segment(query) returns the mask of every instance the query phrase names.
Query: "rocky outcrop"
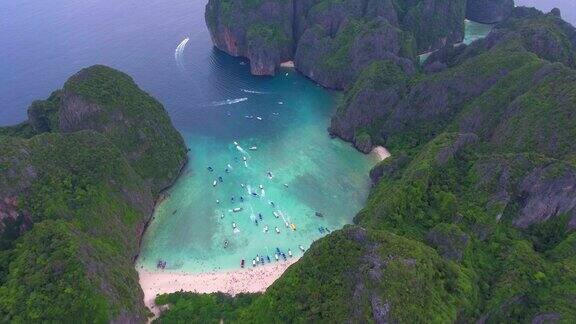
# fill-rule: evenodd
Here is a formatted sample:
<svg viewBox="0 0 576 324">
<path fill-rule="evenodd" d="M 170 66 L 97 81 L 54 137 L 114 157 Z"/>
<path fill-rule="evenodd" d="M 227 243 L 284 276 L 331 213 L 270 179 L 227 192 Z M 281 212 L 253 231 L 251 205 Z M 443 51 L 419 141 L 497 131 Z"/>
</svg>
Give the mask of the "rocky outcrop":
<svg viewBox="0 0 576 324">
<path fill-rule="evenodd" d="M 292 59 L 294 43 L 292 34 L 294 5 L 293 0 L 261 0 L 255 1 L 241 0 L 237 1 L 217 0 L 210 0 L 206 6 L 205 17 L 213 43 L 219 49 L 233 56 L 249 58 L 252 75 L 274 75 L 281 62 Z"/>
<path fill-rule="evenodd" d="M 426 236 L 426 242 L 431 246 L 437 249 L 440 255 L 447 259 L 459 262 L 461 261 L 465 250 L 469 243 L 470 237 L 456 226 L 453 224 L 439 224 L 429 231 Z"/>
<path fill-rule="evenodd" d="M 38 134 L 46 131 L 69 133 L 85 130 L 91 130 L 103 134 L 121 150 L 139 175 L 149 183 L 154 194 L 168 186 L 177 175 L 186 160 L 186 149 L 181 135 L 174 129 L 168 116 L 160 103 L 139 88 L 128 75 L 104 66 L 94 66 L 82 70 L 69 79 L 62 90 L 56 91 L 46 100 L 33 102 L 28 112 L 29 122 Z M 115 96 L 104 96 L 100 93 L 113 93 Z"/>
<path fill-rule="evenodd" d="M 466 8 L 466 17 L 471 20 L 474 21 L 487 24 L 491 24 L 500 22 L 506 19 L 511 13 L 514 7 L 514 0 L 468 0 Z"/>
<path fill-rule="evenodd" d="M 520 228 L 527 228 L 531 225 L 544 222 L 552 218 L 557 217 L 563 214 L 567 214 L 571 217 L 569 223 L 574 230 L 576 222 L 576 169 L 571 167 L 554 164 L 549 166 L 535 169 L 523 179 L 519 185 L 520 197 L 523 204 L 518 216 L 514 219 L 513 224 Z"/>
<path fill-rule="evenodd" d="M 417 53 L 434 49 L 461 41 L 463 37 L 465 0 L 449 1 L 437 0 L 405 1 L 397 2 L 389 0 L 382 1 L 364 0 L 343 1 L 325 0 L 287 1 L 270 0 L 260 1 L 238 1 L 210 0 L 206 8 L 206 21 L 216 47 L 234 56 L 243 56 L 250 59 L 252 74 L 272 75 L 283 60 L 293 59 L 300 72 L 326 87 L 338 89 L 343 89 L 350 85 L 362 70 L 376 60 L 390 60 L 401 66 L 407 74 L 415 71 L 415 60 Z"/>
<path fill-rule="evenodd" d="M 459 132 L 477 134 L 481 140 L 488 140 L 505 150 L 524 151 L 528 149 L 535 149 L 555 157 L 562 157 L 575 146 L 559 133 L 570 128 L 567 124 L 568 119 L 560 117 L 569 110 L 571 100 L 562 100 L 554 93 L 562 87 L 565 93 L 570 93 L 576 76 L 573 70 L 559 64 L 548 64 L 545 59 L 571 66 L 576 50 L 571 41 L 576 30 L 568 26 L 556 16 L 521 8 L 513 11 L 512 17 L 498 25 L 488 37 L 469 46 L 447 46 L 430 56 L 424 66 L 425 75 L 413 79 L 417 82 L 411 83 L 401 67 L 366 68 L 354 84 L 349 88 L 341 105 L 332 119 L 330 129 L 331 134 L 356 144 L 358 139 L 362 139 L 362 147 L 367 143 L 367 134 L 372 145 L 381 145 L 391 149 L 399 135 L 402 141 L 417 145 L 430 139 L 432 135 L 441 130 L 455 117 Z M 546 111 L 547 117 L 534 120 L 526 119 L 527 115 L 536 113 L 535 101 L 546 97 L 552 103 Z M 547 50 L 548 46 L 540 46 L 543 34 L 550 36 L 541 44 L 554 44 Z M 496 89 L 504 90 L 506 95 L 497 96 Z M 522 74 L 525 81 L 521 83 L 514 81 Z M 500 100 L 498 104 L 491 103 L 493 98 Z M 392 77 L 396 82 L 386 81 Z M 487 73 L 476 73 L 482 70 Z"/>
</svg>

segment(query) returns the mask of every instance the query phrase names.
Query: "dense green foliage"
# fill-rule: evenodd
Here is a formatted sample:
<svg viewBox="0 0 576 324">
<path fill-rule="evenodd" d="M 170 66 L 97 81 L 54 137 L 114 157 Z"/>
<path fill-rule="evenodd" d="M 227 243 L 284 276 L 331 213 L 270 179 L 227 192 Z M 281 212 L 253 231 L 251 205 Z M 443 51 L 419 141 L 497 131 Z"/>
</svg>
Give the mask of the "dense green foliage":
<svg viewBox="0 0 576 324">
<path fill-rule="evenodd" d="M 290 38 L 282 32 L 278 25 L 271 24 L 257 24 L 250 26 L 247 32 L 248 48 L 256 48 L 256 46 L 265 46 L 272 47 L 279 46 L 277 47 L 285 46 L 290 44 Z"/>
<path fill-rule="evenodd" d="M 314 243 L 301 260 L 292 266 L 263 295 L 257 296 L 251 304 L 237 307 L 230 317 L 230 299 L 210 310 L 210 320 L 224 318 L 229 322 L 364 322 L 381 321 L 411 323 L 475 322 L 480 319 L 489 322 L 524 323 L 543 318 L 556 319 L 564 323 L 576 322 L 576 234 L 574 227 L 573 187 L 576 176 L 575 146 L 576 72 L 570 66 L 574 53 L 572 32 L 557 17 L 533 13 L 527 16 L 518 15 L 498 26 L 487 40 L 432 56 L 439 71 L 408 76 L 391 61 L 375 62 L 368 66 L 343 96 L 336 117 L 349 123 L 356 122 L 354 141 L 372 141 L 390 148 L 394 156 L 374 169 L 382 176 L 376 184 L 365 207 L 355 218 L 355 223 Z M 166 311 L 159 322 L 182 322 L 199 305 L 210 303 L 214 296 L 190 294 L 173 299 L 164 295 L 159 303 L 188 305 Z M 535 45 L 543 34 L 550 48 L 563 49 L 551 55 Z M 374 102 L 373 98 L 388 98 L 385 102 Z M 359 116 L 355 110 L 376 116 Z"/>
<path fill-rule="evenodd" d="M 221 293 L 206 295 L 208 294 L 199 294 L 180 292 L 179 293 L 167 294 L 159 296 L 156 301 L 158 305 L 169 305 L 173 312 L 168 313 L 161 319 L 154 322 L 165 322 L 200 323 L 220 323 L 222 319 L 226 322 L 239 320 L 239 310 L 246 306 L 250 305 L 258 295 L 256 294 L 240 294 L 234 297 Z"/>
<path fill-rule="evenodd" d="M 148 313 L 144 306 L 136 272 L 132 262 L 138 251 L 139 238 L 152 210 L 156 193 L 177 174 L 185 159 L 186 150 L 179 134 L 174 130 L 166 113 L 159 103 L 138 88 L 131 78 L 122 73 L 103 66 L 94 66 L 78 73 L 67 82 L 63 90 L 54 92 L 47 100 L 34 102 L 29 109 L 29 120 L 21 125 L 0 129 L 0 212 L 3 227 L 0 237 L 0 317 L 3 322 L 92 322 L 103 323 L 118 319 L 125 321 L 144 321 Z"/>
<path fill-rule="evenodd" d="M 450 12 L 445 12 L 443 16 L 436 14 L 430 14 L 430 9 L 425 1 L 421 0 L 414 1 L 410 0 L 395 0 L 394 4 L 398 11 L 402 29 L 411 33 L 415 39 L 417 46 L 418 53 L 422 53 L 430 50 L 436 47 L 439 40 L 448 36 L 454 40 L 463 37 L 464 25 L 464 20 L 462 19 L 465 15 L 466 5 L 466 1 L 460 0 L 445 0 L 437 1 L 434 5 L 440 8 L 445 8 Z"/>
<path fill-rule="evenodd" d="M 138 236 L 136 229 L 146 219 L 139 206 L 131 203 L 127 196 L 140 197 L 143 201 L 152 199 L 150 193 L 146 191 L 146 185 L 130 166 L 120 151 L 101 135 L 90 130 L 67 135 L 49 133 L 35 136 L 28 140 L 13 139 L 6 137 L 0 139 L 2 148 L 13 146 L 26 153 L 19 156 L 13 154 L 25 167 L 36 169 L 36 177 L 26 193 L 20 193 L 21 210 L 34 224 L 32 229 L 16 241 L 15 249 L 2 251 L 10 255 L 10 261 L 6 266 L 7 273 L 0 287 L 0 313 L 4 319 L 18 321 L 75 319 L 85 321 L 105 322 L 123 311 L 144 315 L 144 310 L 139 305 L 139 288 L 135 271 L 131 264 L 132 257 L 136 252 Z M 5 169 L 16 170 L 14 165 Z"/>
<path fill-rule="evenodd" d="M 79 72 L 64 84 L 64 93 L 72 93 L 90 103 L 94 103 L 103 108 L 102 112 L 95 114 L 83 122 L 90 126 L 84 128 L 93 128 L 105 133 L 108 139 L 125 153 L 135 171 L 144 179 L 151 182 L 155 194 L 166 187 L 176 176 L 186 155 L 186 151 L 182 137 L 173 127 L 168 116 L 160 103 L 155 99 L 140 89 L 128 75 L 104 66 L 93 66 Z"/>
<path fill-rule="evenodd" d="M 69 318 L 81 322 L 90 322 L 105 323 L 109 318 L 110 306 L 103 294 L 97 292 L 98 283 L 89 276 L 79 256 L 86 244 L 86 238 L 68 224 L 62 221 L 47 221 L 37 225 L 25 235 L 13 252 L 14 258 L 10 265 L 9 274 L 0 288 L 0 306 L 3 322 L 51 322 Z"/>
</svg>

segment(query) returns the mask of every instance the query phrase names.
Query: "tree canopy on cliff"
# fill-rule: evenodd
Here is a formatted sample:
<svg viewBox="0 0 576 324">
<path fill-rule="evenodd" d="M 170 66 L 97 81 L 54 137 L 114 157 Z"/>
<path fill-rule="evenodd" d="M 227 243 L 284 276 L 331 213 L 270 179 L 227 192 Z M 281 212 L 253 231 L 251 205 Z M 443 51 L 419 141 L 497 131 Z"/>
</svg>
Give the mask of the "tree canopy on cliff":
<svg viewBox="0 0 576 324">
<path fill-rule="evenodd" d="M 20 125 L 0 129 L 0 317 L 3 322 L 74 322 L 145 321 L 148 314 L 132 261 L 137 252 L 140 236 L 153 208 L 155 195 L 175 177 L 185 161 L 186 149 L 180 136 L 171 124 L 169 118 L 161 105 L 137 86 L 129 76 L 105 66 L 94 66 L 81 71 L 68 80 L 63 89 L 55 92 L 46 100 L 33 102 L 29 110 L 29 120 Z"/>
</svg>

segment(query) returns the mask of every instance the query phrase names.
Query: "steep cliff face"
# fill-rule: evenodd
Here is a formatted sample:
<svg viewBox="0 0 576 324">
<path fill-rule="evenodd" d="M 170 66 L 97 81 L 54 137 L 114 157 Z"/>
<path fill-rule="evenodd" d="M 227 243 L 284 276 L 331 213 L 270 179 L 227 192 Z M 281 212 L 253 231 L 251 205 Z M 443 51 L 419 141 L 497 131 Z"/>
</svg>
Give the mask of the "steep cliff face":
<svg viewBox="0 0 576 324">
<path fill-rule="evenodd" d="M 526 16 L 520 8 L 514 17 L 497 26 L 487 38 L 470 46 L 447 47 L 431 55 L 423 68 L 430 73 L 412 78 L 416 83 L 396 78 L 401 69 L 390 67 L 383 69 L 368 68 L 347 92 L 343 103 L 332 120 L 330 132 L 349 141 L 354 141 L 358 133 L 367 134 L 374 145 L 383 144 L 393 147 L 397 145 L 417 146 L 426 141 L 446 126 L 457 116 L 460 131 L 468 133 L 477 133 L 500 147 L 516 147 L 519 151 L 530 142 L 534 148 L 556 157 L 565 154 L 559 150 L 572 151 L 572 144 L 563 141 L 569 137 L 558 134 L 571 127 L 558 127 L 544 118 L 530 119 L 531 123 L 542 122 L 538 125 L 527 125 L 526 115 L 535 116 L 539 113 L 549 113 L 549 117 L 561 124 L 568 119 L 559 117 L 570 108 L 566 103 L 556 105 L 557 91 L 571 92 L 573 70 L 564 66 L 547 63 L 546 59 L 572 66 L 575 48 L 571 40 L 574 29 L 569 29 L 557 16 L 530 13 Z M 532 44 L 542 36 L 534 30 L 548 30 L 549 39 L 564 55 L 557 56 L 541 51 Z M 532 101 L 537 98 L 548 98 L 548 109 L 536 113 L 537 108 Z M 391 66 L 393 62 L 383 61 L 375 66 Z M 550 136 L 537 136 L 534 132 L 549 132 Z M 500 109 L 503 104 L 507 107 L 506 114 Z M 518 78 L 524 78 L 525 82 L 518 82 Z M 527 138 L 538 138 L 535 142 Z M 493 101 L 498 100 L 499 107 Z M 525 127 L 518 127 L 519 123 Z"/>
<path fill-rule="evenodd" d="M 103 66 L 95 66 L 81 71 L 69 79 L 62 90 L 55 91 L 47 100 L 34 102 L 28 110 L 29 121 L 0 133 L 0 257 L 4 262 L 0 262 L 0 313 L 4 319 L 12 321 L 100 321 L 145 322 L 147 315 L 133 262 L 138 252 L 139 239 L 150 216 L 159 191 L 173 181 L 185 162 L 186 150 L 182 139 L 172 125 L 162 106 L 142 90 L 125 74 Z"/>
<path fill-rule="evenodd" d="M 468 19 L 482 23 L 491 24 L 500 22 L 506 19 L 511 13 L 514 7 L 514 0 L 468 0 L 466 8 L 466 16 Z"/>
<path fill-rule="evenodd" d="M 77 73 L 66 82 L 63 89 L 54 93 L 48 100 L 35 102 L 29 111 L 30 122 L 38 132 L 46 130 L 68 133 L 84 130 L 92 130 L 103 134 L 122 151 L 138 174 L 149 183 L 155 194 L 170 184 L 182 166 L 186 155 L 183 139 L 173 127 L 164 109 L 160 103 L 138 87 L 128 75 L 104 66 L 93 66 Z M 44 117 L 36 117 L 41 109 Z"/>
<path fill-rule="evenodd" d="M 342 89 L 350 85 L 362 69 L 374 61 L 385 59 L 390 60 L 403 67 L 406 73 L 412 73 L 415 69 L 414 64 L 417 53 L 439 48 L 444 45 L 459 42 L 463 39 L 465 0 L 456 1 L 438 0 L 400 1 L 386 0 L 382 1 L 366 0 L 343 1 L 327 0 L 283 1 L 245 1 L 213 0 L 207 5 L 206 18 L 215 46 L 232 55 L 249 57 L 253 74 L 273 74 L 282 60 L 294 59 L 297 70 L 326 87 Z"/>
<path fill-rule="evenodd" d="M 293 56 L 294 43 L 292 34 L 294 5 L 292 0 L 210 0 L 206 7 L 205 17 L 214 45 L 221 50 L 231 55 L 245 57 L 250 60 L 251 72 L 256 75 L 274 75 L 276 70 L 280 63 L 289 59 Z"/>
</svg>

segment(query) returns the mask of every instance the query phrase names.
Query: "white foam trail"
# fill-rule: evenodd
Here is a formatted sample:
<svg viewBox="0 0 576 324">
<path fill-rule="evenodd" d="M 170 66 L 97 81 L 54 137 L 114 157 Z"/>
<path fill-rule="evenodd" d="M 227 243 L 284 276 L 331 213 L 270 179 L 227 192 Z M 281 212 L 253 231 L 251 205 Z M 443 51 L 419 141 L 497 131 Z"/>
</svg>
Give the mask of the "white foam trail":
<svg viewBox="0 0 576 324">
<path fill-rule="evenodd" d="M 248 98 L 244 97 L 245 98 L 228 99 L 221 101 L 214 102 L 210 105 L 213 106 L 219 106 L 230 105 L 242 102 L 248 100 Z"/>
<path fill-rule="evenodd" d="M 189 41 L 189 37 L 187 37 L 176 47 L 174 55 L 176 63 L 180 70 L 185 71 L 185 68 L 182 60 L 183 54 L 187 44 Z"/>
<path fill-rule="evenodd" d="M 233 170 L 233 167 L 229 164 L 227 164 L 227 167 L 231 170 Z"/>
<path fill-rule="evenodd" d="M 246 185 L 247 190 L 247 194 L 250 196 L 252 194 L 251 187 L 250 185 Z"/>
<path fill-rule="evenodd" d="M 244 161 L 244 164 L 246 168 L 248 168 L 247 161 Z"/>
<path fill-rule="evenodd" d="M 267 94 L 267 92 L 255 91 L 256 90 L 241 89 L 242 92 L 253 94 Z"/>
<path fill-rule="evenodd" d="M 263 189 L 261 189 L 261 196 L 264 197 L 265 197 L 265 190 Z"/>
<path fill-rule="evenodd" d="M 289 227 L 289 224 L 284 216 L 284 213 L 283 212 L 279 210 L 280 211 L 278 211 L 286 226 L 287 227 Z"/>
<path fill-rule="evenodd" d="M 251 204 L 249 205 L 251 212 L 250 219 L 254 222 L 256 219 L 256 214 L 255 216 L 254 211 L 252 206 Z"/>
</svg>

